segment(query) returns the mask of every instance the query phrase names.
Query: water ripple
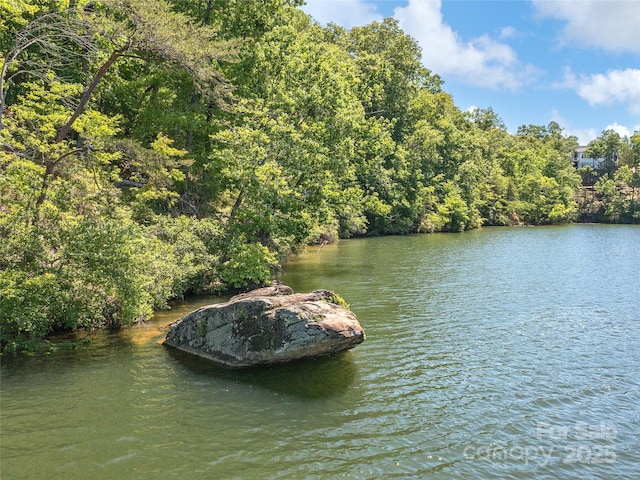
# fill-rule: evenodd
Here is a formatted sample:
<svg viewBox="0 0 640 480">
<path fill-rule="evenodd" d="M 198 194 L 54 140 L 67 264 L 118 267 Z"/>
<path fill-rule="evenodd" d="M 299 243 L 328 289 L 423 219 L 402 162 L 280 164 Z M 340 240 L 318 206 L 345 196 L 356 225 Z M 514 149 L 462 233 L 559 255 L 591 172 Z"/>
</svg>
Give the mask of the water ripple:
<svg viewBox="0 0 640 480">
<path fill-rule="evenodd" d="M 120 479 L 383 478 L 635 478 L 640 460 L 640 295 L 634 287 L 640 266 L 637 250 L 639 229 L 632 227 L 577 226 L 534 229 L 488 229 L 463 235 L 441 235 L 355 240 L 327 246 L 317 255 L 301 256 L 288 266 L 284 280 L 298 291 L 329 287 L 347 298 L 367 332 L 367 341 L 347 354 L 320 361 L 247 371 L 224 371 L 171 354 L 155 343 L 140 341 L 130 334 L 97 338 L 87 352 L 43 362 L 33 359 L 2 366 L 2 478 Z"/>
</svg>

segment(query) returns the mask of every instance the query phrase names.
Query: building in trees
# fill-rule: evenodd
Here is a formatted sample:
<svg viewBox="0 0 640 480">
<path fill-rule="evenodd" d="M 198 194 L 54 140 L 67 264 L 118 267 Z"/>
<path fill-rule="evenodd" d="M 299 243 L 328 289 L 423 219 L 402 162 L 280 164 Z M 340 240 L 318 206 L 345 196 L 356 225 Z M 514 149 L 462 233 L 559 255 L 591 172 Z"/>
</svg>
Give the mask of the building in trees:
<svg viewBox="0 0 640 480">
<path fill-rule="evenodd" d="M 601 169 L 604 165 L 605 161 L 605 157 L 592 158 L 589 153 L 587 146 L 580 146 L 574 150 L 573 162 L 576 169 L 584 167 L 589 166 L 597 170 Z M 616 166 L 618 162 L 618 155 L 616 152 L 613 157 Z"/>
</svg>

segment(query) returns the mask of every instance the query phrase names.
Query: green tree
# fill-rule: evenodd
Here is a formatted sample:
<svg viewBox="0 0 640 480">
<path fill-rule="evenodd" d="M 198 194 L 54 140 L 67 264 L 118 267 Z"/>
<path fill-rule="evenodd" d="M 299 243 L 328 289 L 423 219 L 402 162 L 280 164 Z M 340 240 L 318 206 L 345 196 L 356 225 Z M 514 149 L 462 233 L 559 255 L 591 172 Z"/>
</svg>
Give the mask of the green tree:
<svg viewBox="0 0 640 480">
<path fill-rule="evenodd" d="M 75 11 L 71 4 L 41 15 L 38 8 L 24 10 L 36 17 L 13 23 L 16 27 L 12 40 L 3 34 L 2 41 L 11 47 L 2 64 L 2 121 L 0 151 L 0 312 L 3 350 L 17 348 L 58 329 L 126 324 L 149 317 L 153 309 L 166 305 L 167 300 L 199 285 L 218 283 L 215 269 L 197 269 L 194 263 L 209 257 L 217 243 L 194 239 L 192 250 L 186 252 L 178 237 L 164 237 L 147 225 L 157 220 L 153 211 L 167 211 L 179 195 L 174 189 L 186 181 L 187 152 L 173 146 L 173 140 L 157 130 L 145 145 L 136 139 L 118 139 L 121 112 L 99 110 L 104 99 L 98 86 L 108 80 L 113 66 L 124 58 L 171 67 L 190 79 L 193 91 L 201 92 L 207 103 L 218 102 L 226 85 L 216 62 L 227 53 L 213 31 L 197 26 L 186 17 L 171 12 L 165 2 L 103 2 L 90 10 Z"/>
<path fill-rule="evenodd" d="M 403 31 L 395 19 L 388 18 L 381 22 L 374 22 L 365 26 L 352 28 L 346 35 L 334 26 L 334 35 L 337 41 L 357 63 L 359 71 L 359 95 L 367 115 L 378 116 L 393 122 L 393 141 L 401 141 L 408 119 L 407 114 L 410 102 L 423 88 L 435 93 L 441 90 L 441 80 L 421 64 L 421 50 L 417 42 Z"/>
<path fill-rule="evenodd" d="M 361 202 L 359 191 L 348 188 L 355 175 L 350 162 L 355 153 L 353 135 L 364 121 L 364 113 L 353 88 L 356 81 L 356 71 L 353 63 L 346 53 L 334 45 L 324 42 L 322 29 L 312 24 L 304 17 L 289 25 L 274 28 L 254 45 L 252 55 L 256 63 L 250 76 L 254 85 L 246 99 L 239 99 L 234 113 L 221 119 L 218 132 L 213 136 L 214 147 L 205 169 L 215 173 L 214 188 L 217 192 L 219 213 L 223 219 L 231 248 L 224 261 L 235 265 L 240 257 L 254 264 L 262 251 L 265 264 L 273 268 L 273 259 L 294 250 L 308 240 L 338 228 L 336 214 L 349 199 Z M 236 239 L 247 245 L 254 245 L 248 255 L 237 255 Z M 247 271 L 256 271 L 262 281 L 266 270 L 248 266 Z M 258 283 L 247 275 L 246 284 Z M 267 249 L 257 248 L 258 243 Z M 345 195 L 339 193 L 343 186 Z"/>
<path fill-rule="evenodd" d="M 623 141 L 618 133 L 613 130 L 604 130 L 599 137 L 589 143 L 587 147 L 586 154 L 589 158 L 603 158 L 603 161 L 599 168 L 600 175 L 606 174 L 613 175 L 617 167 L 618 157 Z"/>
<path fill-rule="evenodd" d="M 477 108 L 465 113 L 466 118 L 477 126 L 480 130 L 485 131 L 492 129 L 496 129 L 506 131 L 506 126 L 498 114 L 494 111 L 492 107 L 488 107 L 487 109 L 481 109 Z"/>
</svg>

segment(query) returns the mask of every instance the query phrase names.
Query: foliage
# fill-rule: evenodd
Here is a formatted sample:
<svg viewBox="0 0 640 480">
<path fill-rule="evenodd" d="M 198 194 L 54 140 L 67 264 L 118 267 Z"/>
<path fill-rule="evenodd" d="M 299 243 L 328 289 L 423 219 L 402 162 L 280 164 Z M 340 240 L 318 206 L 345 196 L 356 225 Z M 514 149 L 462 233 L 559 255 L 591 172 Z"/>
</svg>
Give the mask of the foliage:
<svg viewBox="0 0 640 480">
<path fill-rule="evenodd" d="M 344 298 L 339 295 L 334 293 L 329 297 L 328 301 L 343 308 L 348 309 L 350 308 L 350 306 L 344 299 Z"/>
<path fill-rule="evenodd" d="M 582 217 L 587 220 L 615 223 L 638 223 L 640 219 L 640 203 L 638 198 L 640 190 L 640 132 L 635 132 L 630 138 L 622 137 L 616 132 L 612 130 L 604 130 L 602 134 L 588 145 L 587 154 L 595 158 L 603 158 L 604 162 L 598 170 L 591 169 L 586 167 L 580 170 L 584 183 L 593 185 L 595 194 L 583 200 Z"/>
<path fill-rule="evenodd" d="M 603 211 L 601 212 L 602 220 L 613 223 L 640 223 L 640 203 L 638 200 L 638 188 L 640 185 L 640 176 L 636 170 L 635 172 L 626 165 L 616 171 L 612 179 L 607 174 L 598 179 L 594 187 L 599 199 L 602 201 Z"/>
<path fill-rule="evenodd" d="M 250 286 L 264 285 L 272 278 L 274 269 L 278 264 L 275 254 L 266 247 L 258 242 L 252 243 L 240 243 L 240 242 L 228 248 L 227 253 L 228 259 L 221 266 L 221 273 L 228 286 L 239 288 Z"/>
<path fill-rule="evenodd" d="M 553 122 L 546 126 L 524 125 L 512 136 L 492 107 L 461 113 L 437 76 L 422 66 L 420 48 L 392 18 L 348 30 L 332 25 L 321 27 L 298 9 L 301 0 L 187 0 L 22 1 L 0 1 L 0 348 L 5 351 L 31 347 L 51 332 L 77 328 L 114 327 L 146 319 L 152 312 L 185 295 L 251 287 L 268 283 L 285 257 L 306 245 L 357 235 L 447 231 L 458 232 L 486 225 L 539 224 L 573 221 L 578 211 L 574 197 L 582 179 L 570 163 L 577 141 Z M 640 134 L 625 139 L 605 131 L 590 149 L 624 166 L 609 165 L 596 182 L 597 210 L 606 221 L 638 222 Z"/>
<path fill-rule="evenodd" d="M 622 140 L 619 134 L 613 130 L 606 130 L 597 138 L 590 142 L 585 153 L 590 158 L 602 158 L 603 161 L 599 169 L 601 174 L 612 174 L 616 169 L 618 157 L 622 144 Z"/>
</svg>

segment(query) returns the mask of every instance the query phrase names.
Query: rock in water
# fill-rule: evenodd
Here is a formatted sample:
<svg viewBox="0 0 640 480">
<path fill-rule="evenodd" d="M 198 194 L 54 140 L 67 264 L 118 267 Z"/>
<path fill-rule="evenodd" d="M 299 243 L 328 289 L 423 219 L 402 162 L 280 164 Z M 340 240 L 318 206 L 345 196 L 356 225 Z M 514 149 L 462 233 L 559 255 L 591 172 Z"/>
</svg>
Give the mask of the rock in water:
<svg viewBox="0 0 640 480">
<path fill-rule="evenodd" d="M 285 362 L 297 359 L 329 355 L 350 349 L 364 341 L 365 334 L 354 313 L 338 304 L 341 300 L 334 293 L 324 290 L 295 294 L 289 286 L 277 285 L 259 289 L 233 297 L 228 302 L 206 306 L 192 312 L 171 325 L 164 344 L 230 367 L 238 367 Z"/>
</svg>

